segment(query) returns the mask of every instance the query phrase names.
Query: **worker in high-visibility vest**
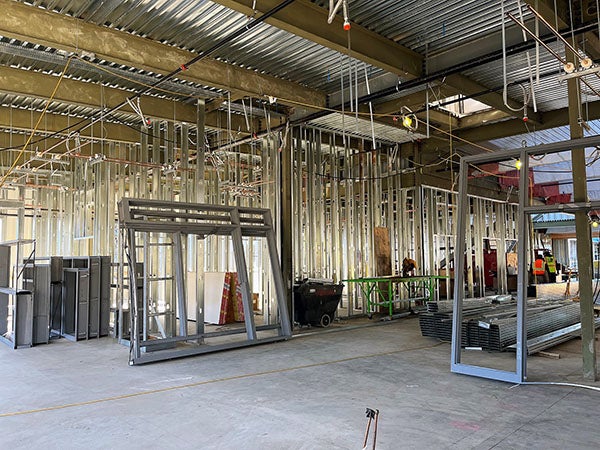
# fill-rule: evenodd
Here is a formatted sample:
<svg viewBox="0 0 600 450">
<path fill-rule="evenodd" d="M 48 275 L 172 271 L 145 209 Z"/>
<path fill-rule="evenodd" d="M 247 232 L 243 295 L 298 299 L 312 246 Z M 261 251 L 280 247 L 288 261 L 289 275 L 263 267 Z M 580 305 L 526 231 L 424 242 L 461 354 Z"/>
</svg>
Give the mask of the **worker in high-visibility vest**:
<svg viewBox="0 0 600 450">
<path fill-rule="evenodd" d="M 546 269 L 549 275 L 549 281 L 553 283 L 556 282 L 557 272 L 556 263 L 555 259 L 552 254 L 548 251 L 547 250 L 544 254 L 544 258 L 546 265 Z"/>
<path fill-rule="evenodd" d="M 533 266 L 533 274 L 535 278 L 535 282 L 538 283 L 544 282 L 545 270 L 545 262 L 542 256 L 538 255 L 535 260 Z"/>
</svg>

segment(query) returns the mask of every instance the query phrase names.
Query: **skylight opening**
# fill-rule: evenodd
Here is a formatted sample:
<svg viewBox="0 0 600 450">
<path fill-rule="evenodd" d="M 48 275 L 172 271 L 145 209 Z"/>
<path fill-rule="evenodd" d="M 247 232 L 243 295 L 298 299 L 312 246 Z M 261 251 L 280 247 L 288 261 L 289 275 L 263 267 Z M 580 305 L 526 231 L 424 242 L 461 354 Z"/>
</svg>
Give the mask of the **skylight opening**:
<svg viewBox="0 0 600 450">
<path fill-rule="evenodd" d="M 471 98 L 466 98 L 463 94 L 453 96 L 430 103 L 430 107 L 437 108 L 448 112 L 456 117 L 460 118 L 492 109 L 490 106 Z"/>
</svg>

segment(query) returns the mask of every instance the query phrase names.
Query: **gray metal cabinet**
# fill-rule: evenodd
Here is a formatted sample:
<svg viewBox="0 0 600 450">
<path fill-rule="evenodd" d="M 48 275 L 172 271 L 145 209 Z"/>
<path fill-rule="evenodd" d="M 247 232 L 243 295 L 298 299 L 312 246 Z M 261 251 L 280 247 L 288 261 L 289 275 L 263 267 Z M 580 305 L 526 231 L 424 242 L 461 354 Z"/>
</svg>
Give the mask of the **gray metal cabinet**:
<svg viewBox="0 0 600 450">
<path fill-rule="evenodd" d="M 34 312 L 33 295 L 31 291 L 27 290 L 28 284 L 24 279 L 25 270 L 35 256 L 35 240 L 15 240 L 3 242 L 0 246 L 0 340 L 13 348 L 29 347 L 33 345 Z M 33 244 L 33 249 L 26 263 L 18 266 L 19 257 L 24 249 L 20 246 Z M 12 249 L 16 250 L 11 256 Z M 11 272 L 14 268 L 13 278 Z"/>
<path fill-rule="evenodd" d="M 89 270 L 89 291 L 88 338 L 105 336 L 109 335 L 110 311 L 111 268 L 110 265 L 110 257 L 102 256 L 91 256 L 87 257 L 63 257 L 63 267 L 68 268 L 80 268 Z"/>
<path fill-rule="evenodd" d="M 111 268 L 111 262 L 110 257 L 106 256 L 100 257 L 101 264 L 100 273 L 101 271 L 100 282 L 100 336 L 108 336 L 110 331 L 110 301 L 111 279 L 112 275 Z"/>
<path fill-rule="evenodd" d="M 47 342 L 50 336 L 67 338 L 73 341 L 109 335 L 111 274 L 110 258 L 97 256 L 83 257 L 67 257 L 53 256 L 38 259 L 37 265 L 24 266 L 25 280 L 24 287 L 33 292 L 33 344 Z M 0 289 L 3 282 L 8 283 L 10 272 L 8 262 L 3 270 L 2 263 L 10 258 L 3 258 L 3 251 L 10 251 L 10 246 L 3 250 L 0 245 Z M 0 317 L 4 309 L 8 311 L 8 300 L 4 301 L 0 293 Z"/>
<path fill-rule="evenodd" d="M 27 291 L 18 291 L 15 296 L 16 305 L 15 312 L 15 333 L 14 346 L 15 348 L 26 347 L 31 347 L 33 344 L 33 330 L 34 326 L 33 317 L 34 312 L 33 295 Z"/>
<path fill-rule="evenodd" d="M 37 344 L 48 343 L 50 332 L 50 314 L 51 292 L 51 286 L 50 265 L 36 265 L 34 266 L 29 266 L 24 269 L 25 276 L 24 285 L 25 289 L 33 292 L 33 345 Z"/>
<path fill-rule="evenodd" d="M 88 338 L 99 337 L 100 321 L 100 281 L 101 271 L 100 258 L 96 257 L 90 257 L 88 266 L 89 274 L 89 279 L 88 286 L 89 284 L 88 296 L 89 307 L 88 326 Z"/>
<path fill-rule="evenodd" d="M 63 268 L 63 275 L 62 304 L 62 335 L 66 338 L 74 341 L 88 338 L 89 308 L 89 270 L 78 268 Z"/>
<path fill-rule="evenodd" d="M 59 256 L 49 257 L 50 273 L 50 335 L 54 337 L 59 337 L 63 334 L 62 330 L 63 326 L 62 314 L 63 310 L 62 301 L 63 264 L 63 258 Z"/>
</svg>

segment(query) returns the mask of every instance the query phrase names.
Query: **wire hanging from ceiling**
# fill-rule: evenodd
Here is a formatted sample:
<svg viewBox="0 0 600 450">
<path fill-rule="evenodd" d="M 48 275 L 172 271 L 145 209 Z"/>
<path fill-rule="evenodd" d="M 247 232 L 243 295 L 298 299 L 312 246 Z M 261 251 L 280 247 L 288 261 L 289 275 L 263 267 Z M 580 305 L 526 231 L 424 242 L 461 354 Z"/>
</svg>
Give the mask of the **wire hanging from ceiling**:
<svg viewBox="0 0 600 450">
<path fill-rule="evenodd" d="M 180 73 L 188 70 L 190 66 L 212 54 L 223 46 L 228 42 L 241 36 L 280 11 L 296 0 L 285 0 L 261 16 L 253 19 L 243 25 L 208 49 L 200 52 L 193 58 L 151 84 L 128 98 L 129 100 L 133 100 L 146 94 L 161 84 L 171 79 L 176 75 Z M 105 117 L 127 105 L 128 101 L 126 100 L 109 109 L 104 107 L 99 113 L 94 114 L 89 118 L 83 119 L 73 125 L 52 134 L 53 137 L 74 127 L 79 127 L 74 131 L 79 132 L 92 126 Z M 55 89 L 57 89 L 66 73 L 66 69 L 71 59 L 77 55 L 71 55 Z M 25 146 L 20 154 L 18 158 L 22 155 L 26 147 L 30 142 L 37 129 L 37 127 L 33 131 Z M 0 188 L 4 184 L 6 177 L 14 168 L 13 166 L 0 181 Z M 41 116 L 42 118 L 49 106 L 50 102 L 48 102 Z M 53 92 L 52 98 L 57 92 Z M 86 123 L 89 119 L 89 123 L 85 124 Z"/>
<path fill-rule="evenodd" d="M 537 104 L 535 94 L 532 65 L 529 51 L 527 51 L 526 56 L 529 78 L 529 96 L 526 102 L 524 101 L 524 116 L 523 118 L 526 123 L 527 119 L 527 106 L 529 102 L 529 97 L 531 100 L 534 112 L 537 113 Z M 519 13 L 521 21 L 524 22 L 523 12 L 522 8 L 522 4 L 520 0 L 518 2 Z M 535 62 L 538 84 L 539 84 L 539 58 Z M 523 38 L 523 42 L 526 42 L 527 37 L 524 31 L 522 33 Z M 538 21 L 536 21 L 536 35 L 540 36 L 539 35 L 538 28 Z M 536 46 L 540 46 L 539 45 L 536 40 Z"/>
<path fill-rule="evenodd" d="M 340 7 L 342 7 L 344 20 L 343 29 L 347 31 L 350 30 L 351 26 L 349 16 L 347 0 L 338 0 L 337 3 L 333 0 L 329 0 L 329 9 L 328 24 L 332 23 Z"/>
<path fill-rule="evenodd" d="M 369 101 L 370 122 L 372 136 L 373 148 L 376 148 L 377 144 L 376 140 L 374 124 L 373 111 L 372 101 Z M 370 90 L 370 86 L 369 84 L 367 68 L 366 63 L 364 67 L 365 81 L 367 92 L 369 96 L 371 94 Z"/>
<path fill-rule="evenodd" d="M 54 98 L 67 72 L 70 63 L 72 59 L 71 56 L 67 61 L 63 70 L 50 96 L 46 102 L 45 106 L 28 138 L 17 156 L 14 160 L 12 164 L 7 171 L 0 180 L 0 189 L 5 183 L 7 178 L 14 170 L 16 166 L 17 166 L 27 147 L 31 141 L 40 125 L 42 120 L 45 116 L 47 110 Z"/>
<path fill-rule="evenodd" d="M 527 110 L 527 106 L 531 98 L 534 97 L 533 90 L 533 78 L 529 52 L 527 52 L 527 59 L 530 83 L 529 94 L 523 85 L 519 84 L 523 93 L 523 106 L 519 108 L 515 108 L 510 105 L 508 101 L 508 85 L 507 62 L 506 41 L 505 8 L 504 4 L 506 0 L 501 0 L 501 26 L 502 48 L 503 72 L 503 101 L 505 106 L 510 110 L 514 112 L 518 112 L 523 111 L 523 119 L 526 123 L 528 121 Z M 523 40 L 526 41 L 525 31 L 523 31 Z M 537 106 L 534 102 L 534 109 L 537 113 Z M 520 8 L 520 0 L 519 3 L 519 9 L 522 18 L 522 12 Z M 506 14 L 510 16 L 510 12 Z"/>
</svg>

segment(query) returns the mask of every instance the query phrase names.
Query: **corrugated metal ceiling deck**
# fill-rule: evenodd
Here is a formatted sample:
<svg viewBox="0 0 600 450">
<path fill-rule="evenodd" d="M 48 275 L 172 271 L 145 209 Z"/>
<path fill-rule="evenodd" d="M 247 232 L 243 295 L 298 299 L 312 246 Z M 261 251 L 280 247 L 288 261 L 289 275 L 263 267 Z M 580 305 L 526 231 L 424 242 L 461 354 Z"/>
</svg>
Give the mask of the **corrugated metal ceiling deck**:
<svg viewBox="0 0 600 450">
<path fill-rule="evenodd" d="M 160 77 L 143 70 L 137 70 L 113 63 L 92 62 L 81 59 L 72 59 L 69 63 L 67 78 L 84 81 L 98 82 L 106 86 L 117 86 L 123 89 L 133 92 L 157 81 Z M 5 38 L 0 35 L 0 65 L 46 73 L 58 74 L 62 72 L 68 59 L 66 54 L 57 52 L 53 49 L 39 45 L 34 46 L 29 43 Z M 183 101 L 190 101 L 199 96 L 210 98 L 218 97 L 224 94 L 222 90 L 173 79 L 162 84 L 159 90 L 155 90 L 153 95 Z"/>
<path fill-rule="evenodd" d="M 501 19 L 500 2 L 483 2 L 479 0 L 423 0 L 415 1 L 381 0 L 377 1 L 367 0 L 349 0 L 349 12 L 351 20 L 359 24 L 424 55 L 431 54 L 454 47 L 479 37 L 483 34 L 500 29 Z M 513 13 L 518 14 L 517 0 L 507 0 L 505 4 L 505 10 Z M 313 0 L 317 5 L 327 8 L 329 4 L 327 0 Z M 529 16 L 524 11 L 524 18 Z"/>
<path fill-rule="evenodd" d="M 33 5 L 76 17 L 91 23 L 114 28 L 193 51 L 206 49 L 249 20 L 247 16 L 206 0 L 109 1 L 95 0 L 34 0 Z M 351 20 L 422 54 L 431 54 L 452 48 L 501 28 L 501 12 L 499 2 L 487 2 L 454 0 L 445 2 L 430 0 L 411 2 L 392 0 L 349 0 Z M 272 75 L 331 93 L 339 90 L 341 73 L 356 62 L 354 58 L 263 23 L 233 42 L 226 45 L 214 56 L 223 61 Z M 487 88 L 496 89 L 502 85 L 502 61 L 498 60 L 466 71 L 466 75 Z M 545 79 L 536 90 L 538 105 L 542 111 L 565 106 L 566 93 L 562 92 L 557 96 L 557 84 Z M 524 80 L 528 77 L 524 54 L 508 57 L 507 65 L 511 81 Z M 549 54 L 542 49 L 540 69 L 542 76 L 556 72 L 557 64 Z M 504 9 L 517 14 L 517 0 L 507 0 Z M 508 89 L 511 98 L 520 99 L 523 95 L 517 85 Z M 366 64 L 369 77 L 375 77 L 385 71 Z M 314 1 L 317 5 L 328 8 L 328 1 Z M 390 95 L 387 99 L 400 97 L 405 93 L 401 91 L 396 95 Z"/>
<path fill-rule="evenodd" d="M 338 113 L 333 113 L 310 121 L 309 124 L 317 128 L 334 132 L 340 135 L 344 134 L 361 139 L 371 140 L 373 131 L 378 141 L 385 141 L 389 143 L 399 143 L 415 141 L 426 137 L 424 134 L 410 132 L 406 129 L 378 123 L 372 123 L 368 120 L 363 118 L 343 117 L 343 115 Z"/>
<path fill-rule="evenodd" d="M 205 50 L 247 22 L 249 17 L 207 0 L 114 1 L 90 0 L 35 0 L 34 5 L 81 19 L 93 24 L 110 27 L 195 52 Z M 329 93 L 337 91 L 340 86 L 341 60 L 356 60 L 336 51 L 263 23 L 253 29 L 240 38 L 226 45 L 213 55 L 216 59 L 312 87 Z M 384 72 L 380 69 L 369 65 L 368 70 L 371 77 Z"/>
<path fill-rule="evenodd" d="M 198 51 L 208 48 L 248 21 L 245 15 L 206 0 L 39 0 L 19 1 L 78 18 L 87 22 L 120 30 L 192 51 Z M 501 20 L 500 2 L 482 2 L 475 0 L 450 0 L 443 2 L 428 0 L 413 2 L 394 0 L 349 0 L 351 20 L 424 55 L 432 55 L 450 51 L 454 48 L 500 30 Z M 261 24 L 240 38 L 224 47 L 212 56 L 229 63 L 285 79 L 329 93 L 339 91 L 341 74 L 358 61 L 346 55 L 266 24 Z M 542 49 L 539 70 L 542 77 L 535 90 L 538 109 L 544 111 L 566 107 L 566 84 L 557 82 L 558 65 L 555 59 Z M 502 59 L 461 72 L 485 88 L 501 93 L 502 80 Z M 526 82 L 529 75 L 523 53 L 506 59 L 510 82 Z M 57 71 L 58 65 L 49 61 L 20 61 L 29 64 L 35 69 Z M 424 89 L 424 85 L 406 91 L 400 90 L 378 100 L 387 101 Z M 94 72 L 86 73 L 83 68 L 74 68 L 73 77 L 83 79 L 94 78 Z M 508 90 L 510 97 L 518 101 L 522 98 L 521 87 L 512 85 Z M 505 9 L 518 15 L 517 0 L 506 0 Z M 370 78 L 383 74 L 382 70 L 366 64 Z M 131 90 L 136 85 L 124 83 L 116 78 L 107 81 Z M 9 54 L 0 55 L 0 64 L 15 65 Z M 182 82 L 179 87 L 184 94 L 191 89 L 208 89 L 206 86 L 185 86 Z M 311 0 L 327 10 L 328 0 Z M 594 78 L 589 81 L 600 91 L 600 79 Z M 157 75 L 139 72 L 138 77 L 149 77 Z M 219 90 L 209 90 L 210 96 L 219 95 Z M 549 44 L 562 53 L 562 45 Z M 357 67 L 365 67 L 364 63 L 358 62 Z M 179 81 L 173 80 L 175 89 Z"/>
</svg>

